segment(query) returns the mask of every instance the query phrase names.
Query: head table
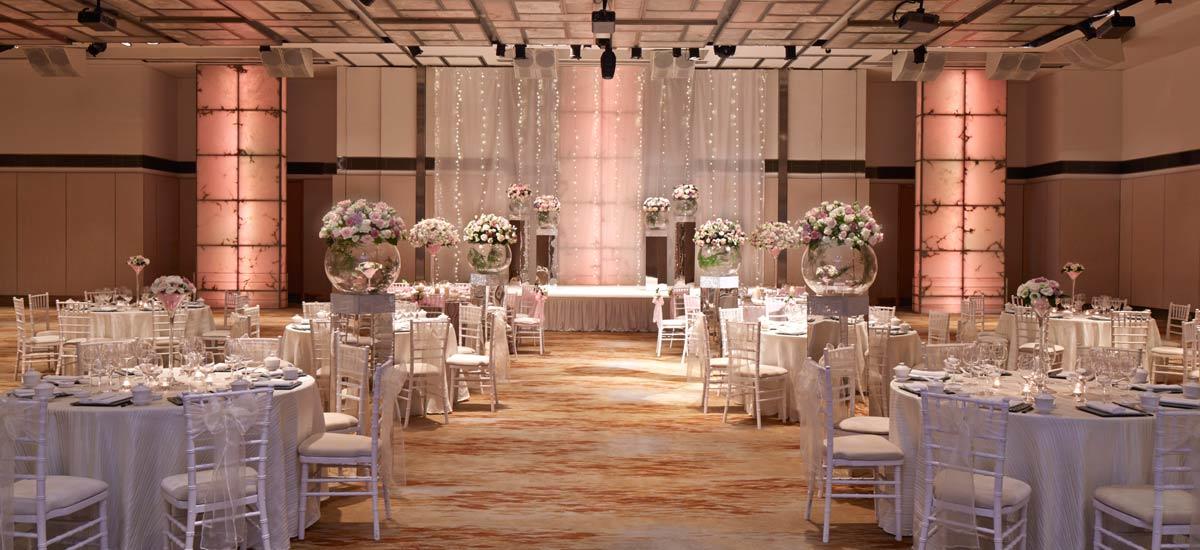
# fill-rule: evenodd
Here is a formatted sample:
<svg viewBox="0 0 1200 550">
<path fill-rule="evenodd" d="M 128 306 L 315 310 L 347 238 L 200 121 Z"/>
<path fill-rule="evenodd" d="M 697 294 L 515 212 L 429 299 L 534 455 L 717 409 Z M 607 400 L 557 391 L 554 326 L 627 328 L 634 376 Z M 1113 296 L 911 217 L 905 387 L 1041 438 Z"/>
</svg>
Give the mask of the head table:
<svg viewBox="0 0 1200 550">
<path fill-rule="evenodd" d="M 49 471 L 62 475 L 83 476 L 105 481 L 109 486 L 108 530 L 111 548 L 136 549 L 162 548 L 164 543 L 165 507 L 160 484 L 165 477 L 186 472 L 186 442 L 184 408 L 162 399 L 145 406 L 73 406 L 75 397 L 63 397 L 52 400 L 48 408 Z M 313 377 L 301 377 L 302 384 L 293 390 L 274 391 L 267 465 L 267 510 L 272 547 L 288 548 L 290 539 L 298 527 L 298 444 L 311 435 L 324 431 L 321 401 Z M 308 504 L 307 523 L 311 524 L 319 518 L 319 507 L 315 502 Z"/>
<path fill-rule="evenodd" d="M 1093 519 L 1092 495 L 1097 488 L 1105 485 L 1144 484 L 1150 481 L 1153 437 L 1153 417 L 1104 418 L 1078 410 L 1065 382 L 1056 382 L 1056 406 L 1048 415 L 1035 412 L 1009 414 L 1005 462 L 1005 475 L 1024 481 L 1033 488 L 1028 511 L 1028 548 L 1059 549 L 1064 550 L 1090 548 Z M 903 449 L 905 456 L 903 469 L 902 532 L 911 535 L 918 528 L 925 485 L 925 462 L 921 442 L 922 419 L 920 396 L 901 388 L 898 381 L 891 382 L 891 415 L 889 439 Z M 889 533 L 895 533 L 891 501 L 877 501 L 879 525 Z M 1012 397 L 1017 402 L 1022 379 L 1006 376 L 995 395 Z"/>
</svg>

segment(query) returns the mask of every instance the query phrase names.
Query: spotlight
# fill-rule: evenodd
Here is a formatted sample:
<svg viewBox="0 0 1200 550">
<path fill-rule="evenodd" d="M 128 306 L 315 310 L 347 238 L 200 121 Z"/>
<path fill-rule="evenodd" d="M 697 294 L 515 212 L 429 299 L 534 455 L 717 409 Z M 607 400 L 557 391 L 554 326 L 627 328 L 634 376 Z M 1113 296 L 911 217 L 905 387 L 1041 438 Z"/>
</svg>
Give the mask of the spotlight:
<svg viewBox="0 0 1200 550">
<path fill-rule="evenodd" d="M 412 57 L 416 57 L 420 56 L 423 52 L 422 48 L 418 46 L 408 46 L 407 48 L 409 53 Z"/>
<path fill-rule="evenodd" d="M 639 46 L 634 46 L 631 50 L 631 59 L 642 59 L 642 48 Z"/>
<path fill-rule="evenodd" d="M 582 58 L 582 45 L 570 45 L 571 53 L 571 58 L 578 60 Z"/>
<path fill-rule="evenodd" d="M 723 59 L 726 59 L 734 55 L 736 51 L 736 45 L 716 45 L 712 47 L 717 56 Z"/>
<path fill-rule="evenodd" d="M 827 47 L 828 48 L 824 48 L 824 52 L 827 54 L 831 54 L 832 53 L 832 49 Z"/>
<path fill-rule="evenodd" d="M 1155 4 L 1172 4 L 1172 0 L 1155 0 Z"/>
<path fill-rule="evenodd" d="M 930 13 L 926 13 L 923 6 L 923 0 L 904 0 L 893 9 L 892 18 L 899 28 L 906 31 L 922 33 L 931 32 L 937 29 L 940 19 L 938 15 Z M 918 5 L 917 9 L 913 11 L 907 12 L 897 18 L 897 14 L 900 8 L 904 5 L 914 3 Z"/>
<path fill-rule="evenodd" d="M 696 61 L 700 59 L 700 48 L 696 47 L 694 48 L 688 48 L 688 59 L 691 60 Z"/>
<path fill-rule="evenodd" d="M 159 42 L 146 42 L 147 45 L 159 45 Z"/>
<path fill-rule="evenodd" d="M 359 0 L 361 4 L 365 7 L 371 7 L 375 1 L 376 0 Z"/>
<path fill-rule="evenodd" d="M 518 44 L 514 46 L 515 50 L 515 59 L 526 59 L 526 44 Z"/>
<path fill-rule="evenodd" d="M 107 50 L 107 44 L 103 42 L 96 42 L 90 44 L 86 49 L 87 54 L 92 57 L 96 57 Z"/>
<path fill-rule="evenodd" d="M 10 45 L 0 44 L 0 53 L 1 53 L 14 49 L 15 47 L 14 45 Z"/>
<path fill-rule="evenodd" d="M 495 53 L 497 57 L 504 57 L 506 50 L 506 44 L 498 42 L 495 45 Z"/>
<path fill-rule="evenodd" d="M 785 52 L 785 58 L 789 60 L 793 60 L 797 58 L 797 47 L 793 45 L 784 46 Z"/>
<path fill-rule="evenodd" d="M 1090 21 L 1084 21 L 1079 23 L 1077 29 L 1084 35 L 1085 39 L 1089 40 L 1097 37 L 1097 31 L 1093 27 Z"/>
<path fill-rule="evenodd" d="M 85 8 L 80 11 L 77 16 L 77 22 L 94 30 L 108 32 L 115 31 L 117 27 L 117 20 L 113 14 L 102 9 L 99 0 L 97 0 L 95 8 Z"/>
<path fill-rule="evenodd" d="M 913 50 L 913 62 L 916 64 L 921 64 L 925 63 L 928 51 L 925 45 L 921 45 Z"/>
<path fill-rule="evenodd" d="M 602 79 L 609 80 L 614 78 L 615 74 L 617 60 L 614 52 L 610 46 L 602 53 L 600 62 Z"/>
<path fill-rule="evenodd" d="M 608 0 L 603 0 L 601 9 L 591 12 L 592 29 L 593 33 L 599 38 L 604 38 L 611 37 L 616 28 L 616 16 L 615 12 L 608 10 Z"/>
<path fill-rule="evenodd" d="M 682 56 L 682 48 L 676 47 L 677 48 L 672 48 L 672 53 L 673 57 L 678 58 Z"/>
<path fill-rule="evenodd" d="M 1119 39 L 1136 25 L 1134 16 L 1123 16 L 1114 10 L 1112 16 L 1103 22 L 1096 31 L 1098 37 L 1104 39 Z"/>
</svg>

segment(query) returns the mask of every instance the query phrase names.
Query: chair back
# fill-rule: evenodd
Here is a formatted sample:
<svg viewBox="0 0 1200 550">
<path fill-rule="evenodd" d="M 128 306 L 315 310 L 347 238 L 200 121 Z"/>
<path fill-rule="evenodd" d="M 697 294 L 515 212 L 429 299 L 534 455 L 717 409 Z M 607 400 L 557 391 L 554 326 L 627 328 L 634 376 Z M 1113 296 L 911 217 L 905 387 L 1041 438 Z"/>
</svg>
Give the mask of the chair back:
<svg viewBox="0 0 1200 550">
<path fill-rule="evenodd" d="M 922 396 L 922 447 L 925 458 L 925 489 L 928 495 L 932 492 L 936 475 L 947 471 L 962 478 L 957 484 L 971 487 L 974 474 L 991 478 L 993 509 L 1001 508 L 1008 415 L 1008 401 L 924 392 Z M 972 501 L 952 503 L 974 508 L 974 490 L 959 491 Z"/>
<path fill-rule="evenodd" d="M 804 399 L 800 403 L 803 410 L 800 415 L 802 455 L 809 466 L 811 472 L 833 464 L 833 452 L 835 432 L 834 426 L 840 419 L 852 414 L 855 396 L 856 362 L 856 349 L 852 346 L 835 348 L 831 345 L 826 347 L 820 364 L 806 359 L 801 385 Z"/>
<path fill-rule="evenodd" d="M 949 342 L 949 313 L 940 311 L 930 311 L 928 314 L 928 329 L 927 342 L 930 344 L 943 344 Z"/>
<path fill-rule="evenodd" d="M 743 312 L 743 308 L 720 308 L 718 311 L 718 317 L 721 340 L 721 352 L 723 356 L 728 355 L 728 344 L 726 330 L 726 323 L 729 321 L 744 321 Z"/>
<path fill-rule="evenodd" d="M 742 315 L 741 320 L 748 322 L 758 322 L 766 316 L 766 307 L 763 305 L 754 305 L 745 305 L 741 307 Z"/>
<path fill-rule="evenodd" d="M 951 357 L 954 357 L 965 362 L 969 354 L 974 351 L 975 344 L 963 343 L 952 343 L 950 344 L 928 344 L 924 346 L 923 355 L 923 364 L 926 370 L 943 370 L 945 360 Z"/>
<path fill-rule="evenodd" d="M 1154 524 L 1161 524 L 1161 515 L 1164 509 L 1164 492 L 1169 491 L 1184 491 L 1193 495 L 1198 488 L 1194 485 L 1196 461 L 1191 458 L 1194 453 L 1200 450 L 1192 448 L 1200 439 L 1200 410 L 1178 410 L 1160 407 L 1155 413 L 1154 432 L 1154 445 L 1152 462 L 1154 493 Z"/>
<path fill-rule="evenodd" d="M 248 318 L 249 327 L 249 331 L 248 335 L 252 336 L 256 338 L 261 337 L 261 306 L 256 305 L 254 306 L 248 306 L 241 308 L 240 313 Z"/>
<path fill-rule="evenodd" d="M 869 324 L 875 325 L 876 324 L 889 325 L 891 321 L 891 318 L 895 316 L 895 307 L 887 306 L 869 306 L 869 316 L 868 318 Z"/>
<path fill-rule="evenodd" d="M 322 313 L 328 315 L 330 311 L 330 302 L 321 302 L 302 302 L 302 316 L 307 319 L 311 320 L 320 318 Z"/>
<path fill-rule="evenodd" d="M 26 323 L 27 315 L 24 298 L 14 297 L 13 302 L 14 315 L 17 334 L 17 341 L 19 345 L 25 343 L 27 338 L 31 337 L 36 331 L 30 330 Z"/>
<path fill-rule="evenodd" d="M 1169 304 L 1167 321 L 1166 326 L 1166 337 L 1169 338 L 1174 334 L 1182 334 L 1182 324 L 1188 321 L 1191 310 L 1191 304 L 1176 304 L 1172 302 Z"/>
<path fill-rule="evenodd" d="M 250 337 L 234 338 L 230 337 L 226 342 L 227 354 L 229 346 L 233 343 L 236 342 L 243 360 L 261 363 L 267 357 L 278 357 L 280 348 L 280 338 L 256 338 Z"/>
<path fill-rule="evenodd" d="M 1018 306 L 1014 314 L 1016 327 L 1015 335 L 1017 340 L 1017 345 L 1023 345 L 1031 342 L 1035 343 L 1039 341 L 1039 328 L 1037 316 L 1032 307 L 1024 306 Z"/>
<path fill-rule="evenodd" d="M 71 300 L 65 301 L 58 300 L 56 306 L 60 337 L 64 342 L 77 339 L 85 339 L 91 337 L 93 317 L 88 308 L 88 304 Z"/>
<path fill-rule="evenodd" d="M 683 318 L 685 315 L 685 310 L 684 297 L 690 294 L 690 288 L 685 286 L 677 286 L 670 289 L 670 300 L 672 316 L 676 318 Z"/>
<path fill-rule="evenodd" d="M 739 373 L 750 372 L 757 378 L 759 374 L 760 327 L 759 323 L 742 321 L 726 321 L 726 327 L 728 334 L 728 355 L 730 378 L 735 379 Z"/>
<path fill-rule="evenodd" d="M 822 389 L 821 397 L 830 400 L 833 406 L 829 410 L 831 421 L 827 428 L 832 435 L 833 423 L 855 414 L 855 396 L 857 381 L 857 349 L 854 345 L 839 347 L 827 346 L 822 357 L 822 365 L 832 372 L 827 386 Z"/>
<path fill-rule="evenodd" d="M 1181 343 L 1183 350 L 1183 370 L 1185 379 L 1192 377 L 1196 377 L 1200 372 L 1200 357 L 1197 356 L 1200 351 L 1200 334 L 1197 330 L 1196 321 L 1182 322 Z"/>
<path fill-rule="evenodd" d="M 334 393 L 335 397 L 331 406 L 334 412 L 352 415 L 360 419 L 365 416 L 367 404 L 363 398 L 364 394 L 367 389 L 370 349 L 365 346 L 360 346 L 344 343 L 338 343 L 338 364 L 334 381 Z"/>
<path fill-rule="evenodd" d="M 1112 335 L 1112 347 L 1126 349 L 1134 349 L 1146 351 L 1149 338 L 1149 332 L 1152 321 L 1149 311 L 1114 311 L 1110 319 Z"/>
<path fill-rule="evenodd" d="M 307 373 L 315 376 L 319 373 L 327 373 L 331 360 L 331 347 L 332 343 L 331 328 L 331 320 L 327 318 L 323 319 L 318 318 L 310 321 L 313 351 L 313 372 Z"/>
<path fill-rule="evenodd" d="M 444 364 L 446 356 L 446 340 L 450 326 L 448 320 L 442 319 L 429 319 L 425 320 L 415 320 L 411 323 L 410 334 L 411 342 L 408 369 L 409 375 L 413 374 L 417 364 L 422 363 L 435 366 L 444 372 Z"/>
<path fill-rule="evenodd" d="M 35 508 L 39 516 L 44 516 L 48 509 L 46 499 L 46 479 L 48 472 L 48 399 L 24 399 L 0 395 L 0 443 L 6 446 L 12 457 L 13 482 L 23 480 L 33 480 L 35 488 Z M 8 465 L 0 465 L 7 469 Z M 5 529 L 13 527 L 9 524 Z"/>
<path fill-rule="evenodd" d="M 684 314 L 688 315 L 702 312 L 701 311 L 701 301 L 699 295 L 692 294 L 688 294 L 683 297 L 684 310 Z"/>
<path fill-rule="evenodd" d="M 1007 369 L 1007 363 L 1009 352 L 1009 340 L 1002 335 L 992 332 L 979 334 L 974 343 L 977 352 L 981 360 L 989 361 L 994 363 L 1003 369 Z"/>
<path fill-rule="evenodd" d="M 28 294 L 29 321 L 35 332 L 41 330 L 50 330 L 51 321 L 49 292 L 38 294 Z"/>
<path fill-rule="evenodd" d="M 222 310 L 224 323 L 224 328 L 230 328 L 229 321 L 229 317 L 230 313 L 238 311 L 245 307 L 249 306 L 249 296 L 238 291 L 234 290 L 225 290 Z"/>
<path fill-rule="evenodd" d="M 459 323 L 458 331 L 459 341 L 459 346 L 470 347 L 482 354 L 483 350 L 483 314 L 481 306 L 470 304 L 460 304 L 458 317 Z"/>
<path fill-rule="evenodd" d="M 874 369 L 884 370 L 891 367 L 893 365 L 887 365 L 887 358 L 891 335 L 889 325 L 876 325 L 868 328 L 867 362 Z"/>
<path fill-rule="evenodd" d="M 178 311 L 175 316 L 173 323 L 169 313 L 164 310 L 155 310 L 153 316 L 154 334 L 155 338 L 169 338 L 173 336 L 177 341 L 183 338 L 186 333 L 186 325 L 190 316 L 186 310 Z"/>
<path fill-rule="evenodd" d="M 710 367 L 710 358 L 709 339 L 706 316 L 700 313 L 687 314 L 685 329 L 687 341 L 685 363 L 686 361 L 686 377 L 690 380 L 697 376 L 702 377 L 706 376 Z"/>
</svg>

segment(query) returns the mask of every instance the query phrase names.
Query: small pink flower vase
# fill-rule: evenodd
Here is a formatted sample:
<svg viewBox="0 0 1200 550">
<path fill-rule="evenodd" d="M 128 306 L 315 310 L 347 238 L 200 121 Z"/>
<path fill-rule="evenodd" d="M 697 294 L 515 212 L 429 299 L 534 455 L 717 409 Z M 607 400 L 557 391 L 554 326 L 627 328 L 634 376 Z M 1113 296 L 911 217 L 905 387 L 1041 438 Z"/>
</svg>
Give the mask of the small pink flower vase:
<svg viewBox="0 0 1200 550">
<path fill-rule="evenodd" d="M 157 296 L 160 301 L 168 312 L 174 313 L 182 302 L 185 297 L 183 294 L 171 293 L 162 293 Z"/>
</svg>

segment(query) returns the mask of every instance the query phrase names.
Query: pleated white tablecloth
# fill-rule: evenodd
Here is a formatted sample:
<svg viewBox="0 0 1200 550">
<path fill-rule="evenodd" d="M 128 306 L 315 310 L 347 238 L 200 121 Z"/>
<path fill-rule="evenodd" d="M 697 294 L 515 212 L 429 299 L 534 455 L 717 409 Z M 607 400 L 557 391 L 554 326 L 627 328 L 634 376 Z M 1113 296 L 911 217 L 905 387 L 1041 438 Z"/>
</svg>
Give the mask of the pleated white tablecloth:
<svg viewBox="0 0 1200 550">
<path fill-rule="evenodd" d="M 165 506 L 159 485 L 163 477 L 186 472 L 186 441 L 183 408 L 162 400 L 145 407 L 83 407 L 70 405 L 76 399 L 62 398 L 51 402 L 49 409 L 49 471 L 56 474 L 91 477 L 109 483 L 108 524 L 110 547 L 124 549 L 151 549 L 164 547 Z M 287 548 L 298 526 L 298 444 L 312 434 L 325 431 L 321 404 L 315 380 L 304 376 L 302 385 L 294 390 L 274 392 L 267 466 L 267 509 L 272 546 L 278 549 Z M 315 498 L 308 504 L 308 525 L 319 519 L 319 504 Z"/>
<path fill-rule="evenodd" d="M 1027 482 L 1033 489 L 1028 511 L 1028 548 L 1064 550 L 1090 548 L 1093 522 L 1092 494 L 1099 486 L 1150 482 L 1153 438 L 1153 421 L 1152 417 L 1102 418 L 1077 410 L 1066 387 L 1061 387 L 1054 412 L 1046 416 L 1033 412 L 1009 415 L 1005 468 L 1006 475 Z M 919 526 L 920 510 L 913 510 L 924 495 L 924 462 L 921 447 L 921 410 L 919 397 L 901 389 L 894 382 L 891 386 L 892 409 L 889 439 L 904 450 L 902 516 L 904 535 L 911 535 Z M 886 532 L 895 533 L 891 502 L 877 501 L 879 524 Z M 1021 382 L 1017 377 L 1006 377 L 1002 391 L 1015 396 Z"/>
<path fill-rule="evenodd" d="M 1063 368 L 1068 371 L 1074 371 L 1078 347 L 1108 346 L 1112 344 L 1111 322 L 1107 319 L 1101 320 L 1083 316 L 1076 317 L 1052 318 L 1048 322 L 1047 335 L 1048 343 L 1065 347 L 1063 358 Z M 1020 342 L 1016 340 L 1016 319 L 1012 313 L 1002 313 L 997 323 L 997 333 L 1009 338 L 1010 348 L 1009 359 L 1009 370 L 1014 370 Z M 1162 345 L 1161 336 L 1156 321 L 1152 320 L 1154 324 L 1148 336 L 1147 351 L 1143 357 L 1143 366 L 1148 368 L 1149 362 L 1148 349 Z"/>
<path fill-rule="evenodd" d="M 154 313 L 150 311 L 136 310 L 106 312 L 92 311 L 92 336 L 98 338 L 107 338 L 120 339 L 141 337 L 146 338 L 154 338 Z M 213 330 L 215 325 L 211 308 L 207 305 L 200 308 L 180 307 L 177 313 L 177 322 L 183 321 L 183 315 L 187 315 L 186 336 L 200 336 L 205 332 Z"/>
</svg>

